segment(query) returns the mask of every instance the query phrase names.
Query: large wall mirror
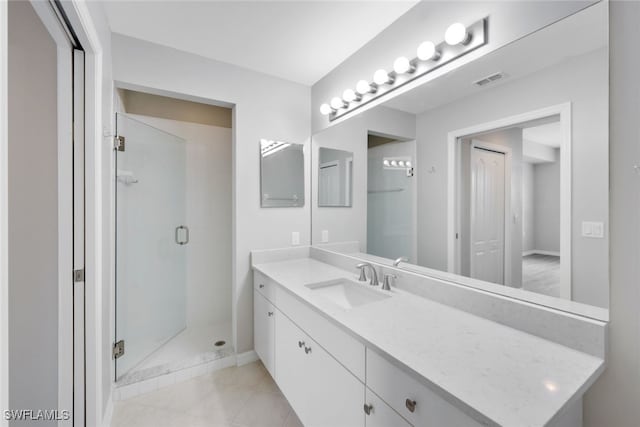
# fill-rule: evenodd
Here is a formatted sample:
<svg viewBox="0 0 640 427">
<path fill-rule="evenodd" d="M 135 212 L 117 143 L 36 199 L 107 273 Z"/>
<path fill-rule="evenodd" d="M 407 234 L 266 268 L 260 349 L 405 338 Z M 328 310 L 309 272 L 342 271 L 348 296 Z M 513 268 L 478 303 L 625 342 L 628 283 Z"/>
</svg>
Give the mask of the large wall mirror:
<svg viewBox="0 0 640 427">
<path fill-rule="evenodd" d="M 303 207 L 305 202 L 304 185 L 304 145 L 274 140 L 260 139 L 261 193 L 261 207 L 265 208 L 288 207 Z"/>
<path fill-rule="evenodd" d="M 313 192 L 318 191 L 319 154 L 327 148 L 352 152 L 352 203 L 349 209 L 325 211 L 314 201 L 312 212 L 312 243 L 357 242 L 359 255 L 390 263 L 404 256 L 401 267 L 528 300 L 548 302 L 562 299 L 608 309 L 608 6 L 601 2 L 481 57 L 451 72 L 312 135 Z"/>
</svg>

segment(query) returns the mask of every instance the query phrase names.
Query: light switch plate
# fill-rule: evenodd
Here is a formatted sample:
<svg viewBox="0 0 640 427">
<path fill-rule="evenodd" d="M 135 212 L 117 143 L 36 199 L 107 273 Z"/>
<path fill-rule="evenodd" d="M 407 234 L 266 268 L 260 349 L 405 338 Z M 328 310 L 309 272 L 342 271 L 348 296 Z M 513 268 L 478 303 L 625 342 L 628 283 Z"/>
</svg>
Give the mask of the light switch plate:
<svg viewBox="0 0 640 427">
<path fill-rule="evenodd" d="M 295 246 L 300 244 L 300 233 L 298 232 L 292 232 L 291 237 L 291 244 Z"/>
<path fill-rule="evenodd" d="M 321 242 L 324 243 L 328 243 L 329 241 L 329 231 L 327 230 L 322 230 Z"/>
<path fill-rule="evenodd" d="M 584 221 L 582 223 L 582 237 L 593 238 L 604 238 L 604 222 Z"/>
</svg>

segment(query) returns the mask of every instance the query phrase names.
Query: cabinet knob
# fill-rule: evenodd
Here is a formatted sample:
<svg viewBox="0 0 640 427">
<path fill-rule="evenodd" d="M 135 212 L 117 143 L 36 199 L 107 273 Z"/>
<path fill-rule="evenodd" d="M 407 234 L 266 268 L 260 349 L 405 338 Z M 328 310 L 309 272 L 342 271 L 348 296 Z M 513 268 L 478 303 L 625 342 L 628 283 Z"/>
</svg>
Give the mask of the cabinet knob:
<svg viewBox="0 0 640 427">
<path fill-rule="evenodd" d="M 268 312 L 268 316 L 270 317 L 274 315 L 274 312 Z"/>
<path fill-rule="evenodd" d="M 408 410 L 413 413 L 415 411 L 416 405 L 416 401 L 411 399 L 407 398 L 405 402 L 405 405 Z"/>
<path fill-rule="evenodd" d="M 305 353 L 308 354 L 310 353 L 312 349 L 310 348 L 312 347 L 305 347 Z"/>
<path fill-rule="evenodd" d="M 300 349 L 301 348 L 305 346 L 305 342 L 303 341 L 298 341 L 298 345 Z"/>
<path fill-rule="evenodd" d="M 263 284 L 259 284 L 259 288 L 261 288 L 261 289 L 265 287 L 265 285 Z"/>
<path fill-rule="evenodd" d="M 364 404 L 364 411 L 366 415 L 370 415 L 373 409 L 373 405 L 369 404 Z"/>
</svg>

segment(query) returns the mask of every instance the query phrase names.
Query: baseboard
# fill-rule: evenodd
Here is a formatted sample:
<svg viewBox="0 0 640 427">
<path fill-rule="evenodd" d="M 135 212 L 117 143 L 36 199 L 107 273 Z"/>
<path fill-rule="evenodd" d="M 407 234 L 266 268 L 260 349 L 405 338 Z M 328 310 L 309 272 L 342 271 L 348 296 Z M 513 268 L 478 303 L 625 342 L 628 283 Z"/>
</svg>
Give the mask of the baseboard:
<svg viewBox="0 0 640 427">
<path fill-rule="evenodd" d="M 253 350 L 239 354 L 236 355 L 236 360 L 237 366 L 242 366 L 256 361 L 259 360 L 257 353 Z"/>
<path fill-rule="evenodd" d="M 106 404 L 106 406 L 102 422 L 102 426 L 105 427 L 110 427 L 111 425 L 114 408 L 113 401 L 113 386 L 110 391 L 110 394 Z"/>
<path fill-rule="evenodd" d="M 535 254 L 542 255 L 556 256 L 560 257 L 560 252 L 554 251 L 550 251 L 534 249 L 533 250 L 523 251 L 522 256 L 526 256 Z"/>
</svg>

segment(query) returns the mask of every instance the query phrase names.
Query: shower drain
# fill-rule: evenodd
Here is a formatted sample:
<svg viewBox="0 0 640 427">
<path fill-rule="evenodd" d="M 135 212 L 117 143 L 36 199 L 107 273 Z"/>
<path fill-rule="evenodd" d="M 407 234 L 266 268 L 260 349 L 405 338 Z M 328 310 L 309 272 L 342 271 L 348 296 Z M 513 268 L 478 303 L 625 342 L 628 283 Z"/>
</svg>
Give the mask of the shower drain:
<svg viewBox="0 0 640 427">
<path fill-rule="evenodd" d="M 223 340 L 219 340 L 214 343 L 214 346 L 219 347 L 224 346 L 226 343 L 227 342 Z"/>
</svg>

